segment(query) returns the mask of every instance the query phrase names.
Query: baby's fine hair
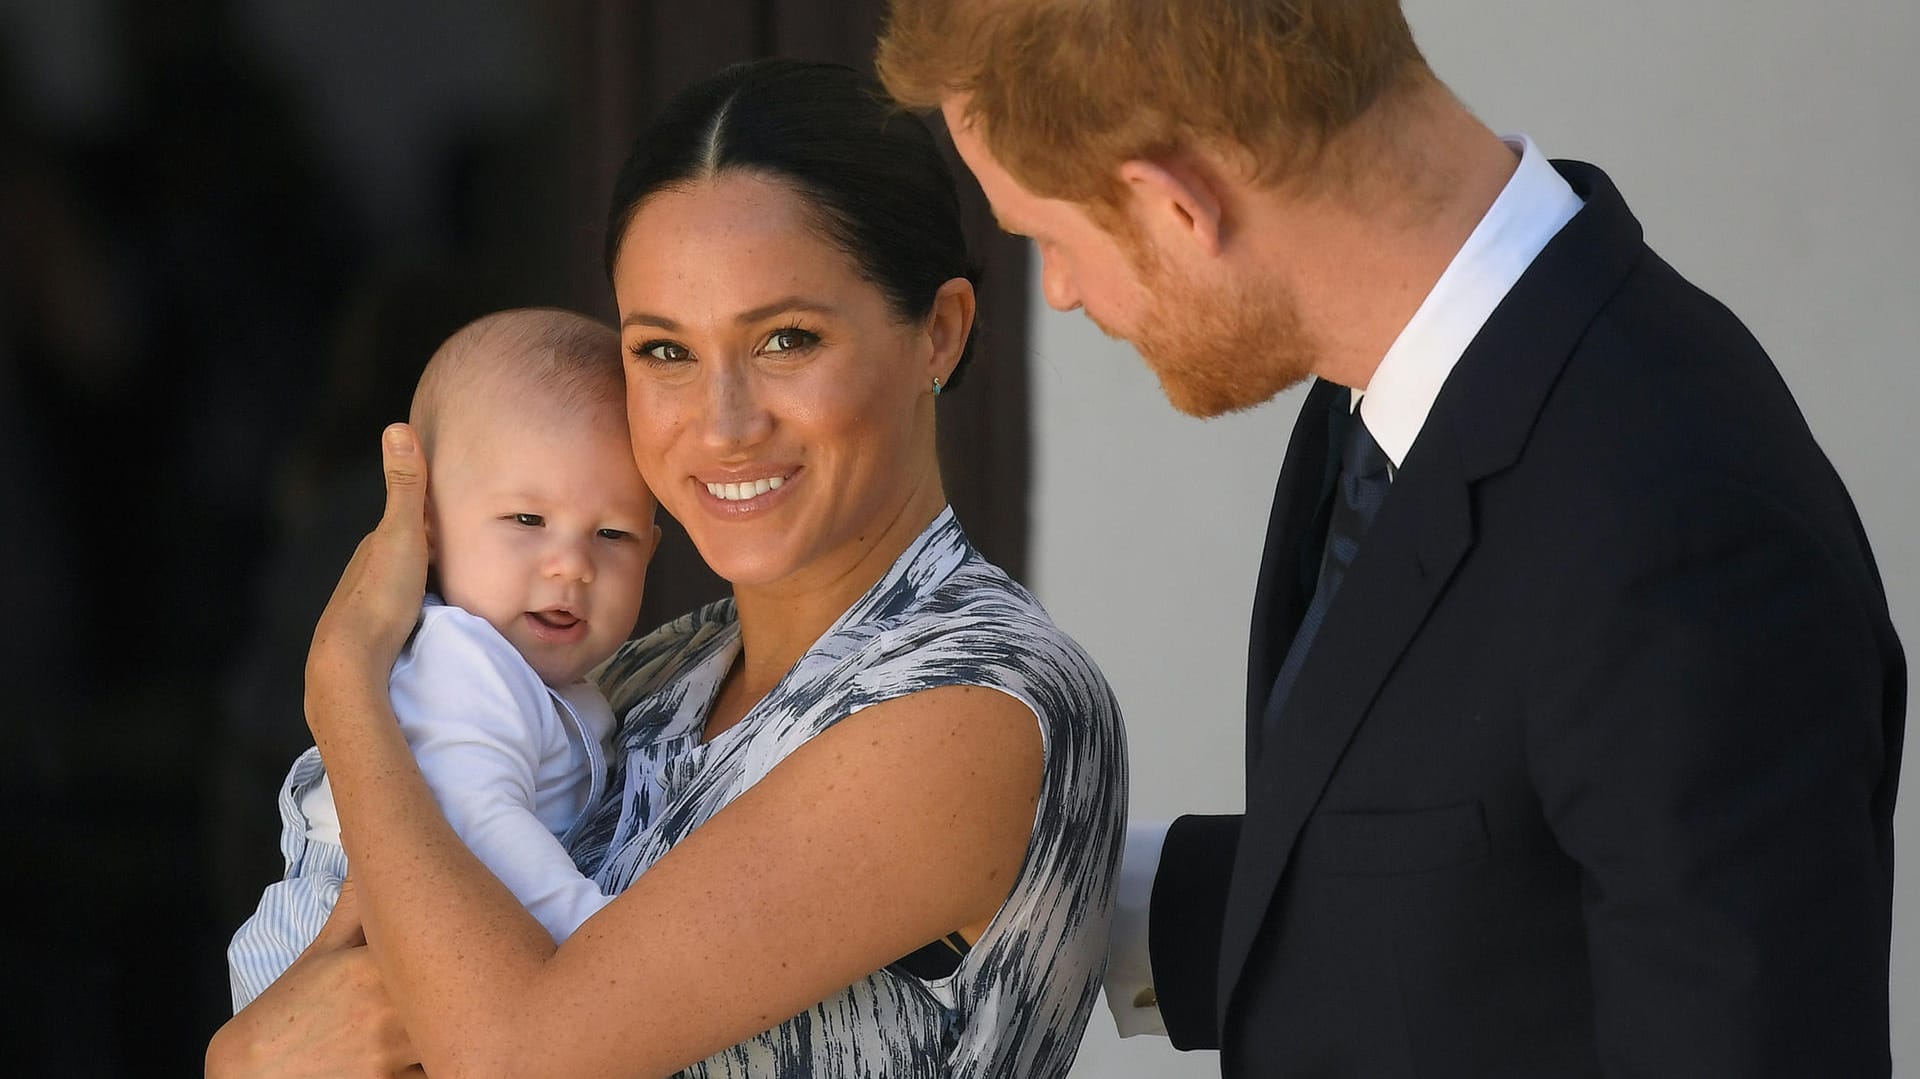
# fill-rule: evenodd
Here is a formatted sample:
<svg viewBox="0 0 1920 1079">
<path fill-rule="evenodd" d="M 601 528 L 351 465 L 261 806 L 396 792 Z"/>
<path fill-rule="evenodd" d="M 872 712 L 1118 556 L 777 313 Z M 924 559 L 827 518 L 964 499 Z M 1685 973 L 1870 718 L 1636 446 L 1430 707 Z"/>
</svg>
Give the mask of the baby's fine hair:
<svg viewBox="0 0 1920 1079">
<path fill-rule="evenodd" d="M 453 333 L 431 356 L 416 386 L 409 419 L 431 454 L 436 432 L 453 416 L 476 403 L 551 406 L 589 423 L 601 415 L 618 416 L 625 396 L 619 335 L 612 327 L 587 316 L 559 308 L 518 308 L 484 315 Z"/>
</svg>

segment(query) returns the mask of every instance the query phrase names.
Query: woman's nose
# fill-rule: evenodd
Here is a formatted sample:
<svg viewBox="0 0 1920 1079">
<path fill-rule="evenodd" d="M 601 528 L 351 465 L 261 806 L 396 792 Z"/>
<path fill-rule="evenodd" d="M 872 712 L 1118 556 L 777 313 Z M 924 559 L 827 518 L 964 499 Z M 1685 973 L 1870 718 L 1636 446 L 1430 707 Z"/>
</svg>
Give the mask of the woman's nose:
<svg viewBox="0 0 1920 1079">
<path fill-rule="evenodd" d="M 705 414 L 700 419 L 700 429 L 711 449 L 726 451 L 752 446 L 764 438 L 771 428 L 771 421 L 751 374 L 737 365 L 728 365 L 714 372 L 702 405 Z"/>
</svg>

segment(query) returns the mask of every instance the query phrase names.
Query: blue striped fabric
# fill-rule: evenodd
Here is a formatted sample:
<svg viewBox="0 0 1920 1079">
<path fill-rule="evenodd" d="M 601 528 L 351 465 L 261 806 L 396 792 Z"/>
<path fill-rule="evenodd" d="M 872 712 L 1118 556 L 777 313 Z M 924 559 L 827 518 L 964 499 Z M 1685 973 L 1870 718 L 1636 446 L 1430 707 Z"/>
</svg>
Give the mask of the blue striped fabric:
<svg viewBox="0 0 1920 1079">
<path fill-rule="evenodd" d="M 1025 702 L 1037 715 L 1046 753 L 1041 796 L 1027 857 L 1006 905 L 952 975 L 929 982 L 892 967 L 875 973 L 775 1027 L 684 1071 L 690 1079 L 805 1076 L 820 1079 L 943 1077 L 1049 1079 L 1066 1075 L 1099 990 L 1124 829 L 1127 761 L 1118 706 L 1095 664 L 1049 618 L 1032 595 L 979 556 L 948 509 L 937 518 L 874 587 L 832 626 L 775 689 L 736 726 L 705 744 L 700 738 L 713 694 L 738 650 L 738 626 L 730 599 L 710 605 L 630 644 L 601 671 L 600 681 L 621 720 L 608 792 L 573 844 L 574 859 L 610 894 L 620 890 L 811 738 L 864 707 L 923 690 L 952 684 L 991 687 Z"/>
</svg>

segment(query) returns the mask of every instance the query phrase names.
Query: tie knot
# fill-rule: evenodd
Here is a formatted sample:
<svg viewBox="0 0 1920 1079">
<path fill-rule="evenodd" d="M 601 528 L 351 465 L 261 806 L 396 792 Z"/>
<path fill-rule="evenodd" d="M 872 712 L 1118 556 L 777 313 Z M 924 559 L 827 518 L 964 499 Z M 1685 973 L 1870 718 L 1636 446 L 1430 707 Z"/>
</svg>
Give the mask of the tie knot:
<svg viewBox="0 0 1920 1079">
<path fill-rule="evenodd" d="M 1355 410 L 1343 449 L 1342 472 L 1348 476 L 1358 478 L 1384 477 L 1388 475 L 1391 465 L 1390 459 L 1368 430 L 1362 416 Z"/>
</svg>

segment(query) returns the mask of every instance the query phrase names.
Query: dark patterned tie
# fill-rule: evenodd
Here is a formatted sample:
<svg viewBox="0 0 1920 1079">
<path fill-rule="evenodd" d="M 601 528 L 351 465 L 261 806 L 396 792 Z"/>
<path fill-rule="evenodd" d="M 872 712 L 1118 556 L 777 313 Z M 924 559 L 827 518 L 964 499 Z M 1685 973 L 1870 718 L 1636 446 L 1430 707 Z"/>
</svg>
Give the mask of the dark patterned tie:
<svg viewBox="0 0 1920 1079">
<path fill-rule="evenodd" d="M 1269 745 L 1280 713 L 1346 573 L 1357 554 L 1362 539 L 1390 488 L 1390 461 L 1356 412 L 1351 416 L 1343 449 L 1315 590 L 1273 684 L 1264 716 Z"/>
</svg>

